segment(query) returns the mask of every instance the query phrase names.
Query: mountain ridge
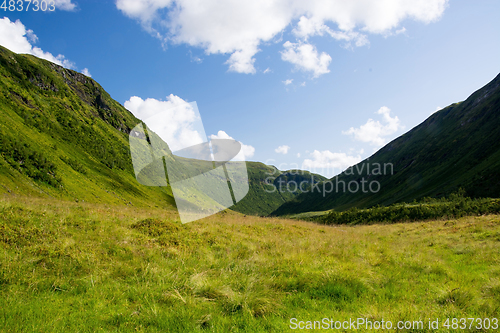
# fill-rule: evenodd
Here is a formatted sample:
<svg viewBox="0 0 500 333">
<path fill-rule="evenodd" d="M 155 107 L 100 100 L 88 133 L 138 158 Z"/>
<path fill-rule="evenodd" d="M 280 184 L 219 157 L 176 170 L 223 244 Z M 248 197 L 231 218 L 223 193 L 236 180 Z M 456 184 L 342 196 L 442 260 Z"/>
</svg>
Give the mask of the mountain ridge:
<svg viewBox="0 0 500 333">
<path fill-rule="evenodd" d="M 465 189 L 467 195 L 474 197 L 498 197 L 500 193 L 500 133 L 497 129 L 500 125 L 500 74 L 482 88 L 474 92 L 464 101 L 452 104 L 433 114 L 420 124 L 401 136 L 388 143 L 373 155 L 353 167 L 368 163 L 392 163 L 394 167 L 394 175 L 369 175 L 365 172 L 350 176 L 346 171 L 331 179 L 347 182 L 358 181 L 362 178 L 380 183 L 382 189 L 376 193 L 327 193 L 324 197 L 319 193 L 307 193 L 299 195 L 291 201 L 280 206 L 272 215 L 284 215 L 304 213 L 309 211 L 344 210 L 354 207 L 365 208 L 377 205 L 387 205 L 398 202 L 407 202 L 427 196 L 441 197 L 456 191 L 461 187 Z"/>
</svg>

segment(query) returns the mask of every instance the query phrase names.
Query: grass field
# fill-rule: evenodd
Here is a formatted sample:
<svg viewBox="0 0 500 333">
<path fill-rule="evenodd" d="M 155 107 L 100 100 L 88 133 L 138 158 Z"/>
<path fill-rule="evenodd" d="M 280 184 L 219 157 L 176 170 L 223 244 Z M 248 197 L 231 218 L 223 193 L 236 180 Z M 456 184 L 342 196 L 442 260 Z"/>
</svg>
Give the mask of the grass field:
<svg viewBox="0 0 500 333">
<path fill-rule="evenodd" d="M 239 332 L 290 331 L 290 319 L 309 320 L 363 318 L 396 322 L 423 320 L 426 332 L 428 319 L 500 317 L 500 216 L 494 215 L 422 222 L 349 226 L 329 226 L 294 220 L 244 216 L 230 211 L 185 225 L 180 224 L 175 211 L 22 198 L 3 197 L 0 201 L 0 331 L 5 332 L 147 332 Z"/>
</svg>

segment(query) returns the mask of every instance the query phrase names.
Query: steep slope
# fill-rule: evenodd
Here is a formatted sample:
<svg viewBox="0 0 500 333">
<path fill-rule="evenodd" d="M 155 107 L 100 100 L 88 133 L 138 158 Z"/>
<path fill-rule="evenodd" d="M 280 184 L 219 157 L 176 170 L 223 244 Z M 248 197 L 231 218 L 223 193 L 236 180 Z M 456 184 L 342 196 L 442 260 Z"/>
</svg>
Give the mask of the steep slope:
<svg viewBox="0 0 500 333">
<path fill-rule="evenodd" d="M 131 203 L 139 205 L 166 205 L 172 207 L 173 202 L 169 188 L 144 187 L 136 182 L 133 172 L 128 145 L 128 133 L 139 121 L 122 106 L 111 98 L 96 81 L 79 73 L 29 55 L 18 55 L 0 46 L 0 181 L 2 192 L 10 194 L 48 196 L 65 199 L 112 203 Z"/>
<path fill-rule="evenodd" d="M 133 170 L 129 147 L 129 133 L 140 121 L 121 105 L 112 99 L 96 81 L 79 73 L 29 55 L 18 55 L 0 46 L 0 192 L 6 195 L 47 196 L 68 200 L 81 200 L 91 202 L 169 207 L 173 209 L 175 205 L 170 187 L 145 186 L 138 183 Z M 282 172 L 261 163 L 247 162 L 250 190 L 246 198 L 232 209 L 247 214 L 266 215 L 297 195 L 300 191 L 283 194 L 264 190 L 265 181 L 272 173 L 274 181 L 288 181 L 290 172 Z M 314 183 L 325 179 L 315 174 Z M 169 148 L 165 143 L 162 149 L 168 154 Z M 185 172 L 180 165 L 179 173 Z"/>
<path fill-rule="evenodd" d="M 500 74 L 495 79 L 473 94 L 463 102 L 453 104 L 433 114 L 421 124 L 391 142 L 367 159 L 338 176 L 331 179 L 331 184 L 322 184 L 321 192 L 305 193 L 279 207 L 273 214 L 278 215 L 294 214 L 311 211 L 322 211 L 331 209 L 344 210 L 353 207 L 370 207 L 376 205 L 386 205 L 397 202 L 407 202 L 427 196 L 440 197 L 455 191 L 461 187 L 465 189 L 467 195 L 474 197 L 500 197 L 500 116 Z M 379 192 L 377 183 L 373 183 L 372 191 L 365 187 L 367 193 L 363 193 L 361 186 L 364 180 L 366 186 L 375 181 L 380 184 Z M 354 183 L 349 192 L 349 182 L 357 183 L 359 187 L 358 192 Z M 345 192 L 342 181 L 347 185 Z M 323 193 L 323 185 L 327 190 Z"/>
</svg>

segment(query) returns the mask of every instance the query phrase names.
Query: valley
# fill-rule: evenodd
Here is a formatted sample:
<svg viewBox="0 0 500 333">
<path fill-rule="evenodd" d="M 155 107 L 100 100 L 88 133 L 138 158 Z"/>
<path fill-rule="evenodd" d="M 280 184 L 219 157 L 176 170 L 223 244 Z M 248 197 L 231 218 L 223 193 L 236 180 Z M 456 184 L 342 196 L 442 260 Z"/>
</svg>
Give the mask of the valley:
<svg viewBox="0 0 500 333">
<path fill-rule="evenodd" d="M 170 186 L 144 186 L 136 180 L 129 149 L 129 131 L 141 121 L 111 97 L 96 81 L 82 74 L 29 55 L 18 55 L 0 46 L 0 332 L 90 332 L 101 331 L 126 332 L 288 332 L 298 322 L 353 320 L 405 322 L 438 319 L 443 323 L 449 318 L 497 318 L 500 305 L 500 204 L 498 200 L 500 165 L 500 112 L 500 76 L 462 102 L 448 106 L 337 177 L 331 179 L 303 170 L 283 170 L 258 162 L 246 162 L 249 187 L 246 197 L 230 208 L 209 217 L 182 225 Z M 160 147 L 166 158 L 173 158 L 165 142 Z M 179 166 L 178 173 L 188 179 L 189 171 Z M 350 192 L 352 182 L 364 187 Z M 426 326 L 417 331 L 436 332 Z M 340 184 L 345 191 L 332 190 Z"/>
</svg>

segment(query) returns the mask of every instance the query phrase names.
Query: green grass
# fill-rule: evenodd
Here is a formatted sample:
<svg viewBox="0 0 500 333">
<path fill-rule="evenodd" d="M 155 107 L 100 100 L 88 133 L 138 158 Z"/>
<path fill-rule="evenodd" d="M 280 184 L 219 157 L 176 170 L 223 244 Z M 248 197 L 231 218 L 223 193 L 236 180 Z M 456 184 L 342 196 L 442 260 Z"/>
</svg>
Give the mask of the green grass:
<svg viewBox="0 0 500 333">
<path fill-rule="evenodd" d="M 500 304 L 500 217 L 496 215 L 424 222 L 383 224 L 363 226 L 328 226 L 293 220 L 244 216 L 230 211 L 182 226 L 175 211 L 49 200 L 6 197 L 0 201 L 0 332 L 90 332 L 101 331 L 188 332 L 203 331 L 226 332 L 272 332 L 288 331 L 291 317 L 301 320 L 344 319 L 362 317 L 372 320 L 425 320 L 429 318 L 498 316 Z"/>
</svg>

